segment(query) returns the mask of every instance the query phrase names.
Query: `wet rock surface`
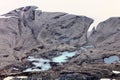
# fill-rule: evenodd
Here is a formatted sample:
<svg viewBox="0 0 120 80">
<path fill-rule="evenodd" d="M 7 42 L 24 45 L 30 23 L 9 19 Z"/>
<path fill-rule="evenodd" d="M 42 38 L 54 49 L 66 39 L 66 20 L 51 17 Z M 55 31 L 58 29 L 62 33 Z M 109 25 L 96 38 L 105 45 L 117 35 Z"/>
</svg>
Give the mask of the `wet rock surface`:
<svg viewBox="0 0 120 80">
<path fill-rule="evenodd" d="M 0 71 L 0 75 L 1 79 L 8 76 L 28 76 L 27 80 L 35 79 L 50 80 L 100 80 L 101 78 L 120 79 L 120 72 L 119 74 L 120 68 L 120 64 L 119 37 L 119 31 L 120 21 L 119 17 L 114 17 L 102 22 L 98 25 L 96 29 L 94 29 L 89 37 L 87 37 L 87 33 L 88 29 L 92 23 L 93 21 L 92 19 L 84 16 L 79 16 L 65 13 L 55 12 L 43 12 L 39 10 L 38 11 L 36 6 L 26 6 L 28 7 L 23 7 L 12 11 L 6 14 L 2 15 L 3 17 L 0 18 Z M 17 78 L 12 79 L 17 80 Z"/>
</svg>

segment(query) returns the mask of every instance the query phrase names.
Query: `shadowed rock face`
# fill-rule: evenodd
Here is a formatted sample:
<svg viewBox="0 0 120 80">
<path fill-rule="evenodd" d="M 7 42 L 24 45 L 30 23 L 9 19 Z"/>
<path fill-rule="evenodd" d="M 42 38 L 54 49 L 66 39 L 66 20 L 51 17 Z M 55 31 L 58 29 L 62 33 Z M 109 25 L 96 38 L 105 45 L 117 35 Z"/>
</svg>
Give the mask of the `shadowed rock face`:
<svg viewBox="0 0 120 80">
<path fill-rule="evenodd" d="M 29 6 L 25 7 L 19 8 L 1 16 L 5 16 L 4 18 L 0 18 L 0 69 L 2 69 L 6 66 L 8 66 L 12 64 L 21 63 L 22 59 L 28 56 L 25 54 L 30 52 L 34 53 L 36 52 L 40 54 L 50 51 L 55 50 L 61 50 L 59 51 L 67 50 L 76 49 L 81 46 L 87 43 L 87 31 L 90 25 L 92 24 L 93 20 L 90 18 L 83 16 L 78 16 L 70 14 L 57 12 L 43 12 L 39 10 L 37 10 L 37 7 L 33 6 Z M 37 52 L 35 48 L 39 48 L 40 50 L 38 51 Z"/>
</svg>

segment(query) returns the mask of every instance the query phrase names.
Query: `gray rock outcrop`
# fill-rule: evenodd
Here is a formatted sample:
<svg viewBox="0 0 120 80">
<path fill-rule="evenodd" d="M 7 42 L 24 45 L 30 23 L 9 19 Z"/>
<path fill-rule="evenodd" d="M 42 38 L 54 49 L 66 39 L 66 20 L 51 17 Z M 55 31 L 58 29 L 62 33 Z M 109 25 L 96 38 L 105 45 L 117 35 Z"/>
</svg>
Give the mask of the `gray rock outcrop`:
<svg viewBox="0 0 120 80">
<path fill-rule="evenodd" d="M 70 14 L 57 12 L 43 12 L 39 10 L 37 10 L 37 7 L 33 6 L 29 6 L 25 7 L 19 8 L 1 16 L 4 16 L 4 18 L 0 18 L 0 69 L 2 69 L 7 66 L 14 64 L 21 63 L 23 58 L 27 57 L 26 53 L 30 52 L 32 50 L 34 54 L 34 48 L 38 47 L 41 50 L 37 51 L 40 54 L 44 53 L 50 50 L 50 51 L 55 50 L 64 50 L 77 49 L 77 47 L 79 47 L 87 43 L 87 31 L 90 25 L 92 24 L 93 20 L 90 18 L 83 16 L 78 16 Z"/>
<path fill-rule="evenodd" d="M 119 36 L 120 32 L 120 19 L 119 17 L 115 17 L 109 18 L 109 19 L 98 24 L 98 26 L 92 30 L 90 36 L 88 37 L 87 33 L 88 29 L 92 23 L 93 19 L 83 16 L 79 16 L 65 13 L 57 12 L 43 12 L 39 10 L 38 11 L 36 6 L 29 6 L 25 7 L 19 8 L 10 12 L 6 14 L 3 14 L 1 18 L 0 19 L 0 78 L 6 76 L 11 75 L 13 76 L 26 75 L 30 78 L 27 79 L 34 79 L 40 78 L 44 80 L 79 80 L 100 80 L 100 78 L 105 78 L 116 79 L 120 80 L 120 53 L 119 55 L 120 42 L 119 44 L 120 38 Z M 15 79 L 12 80 L 16 80 L 16 77 Z"/>
<path fill-rule="evenodd" d="M 99 48 L 105 49 L 108 50 L 112 50 L 119 49 L 120 47 L 120 42 L 119 44 L 120 38 L 120 18 L 118 17 L 113 17 L 109 18 L 109 19 L 98 24 L 98 25 L 95 30 L 94 30 L 89 38 L 89 41 L 94 45 Z"/>
</svg>

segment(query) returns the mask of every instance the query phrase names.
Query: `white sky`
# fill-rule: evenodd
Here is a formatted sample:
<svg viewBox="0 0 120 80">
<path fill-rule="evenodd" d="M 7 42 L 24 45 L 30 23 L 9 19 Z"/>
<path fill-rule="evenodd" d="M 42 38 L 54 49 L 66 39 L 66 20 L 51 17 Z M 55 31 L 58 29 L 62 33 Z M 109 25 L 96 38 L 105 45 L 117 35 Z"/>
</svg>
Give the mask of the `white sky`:
<svg viewBox="0 0 120 80">
<path fill-rule="evenodd" d="M 22 7 L 23 6 L 34 5 L 38 6 L 41 10 L 45 11 L 58 12 L 58 11 L 61 12 L 65 12 L 73 14 L 84 15 L 92 18 L 95 19 L 96 22 L 102 21 L 110 17 L 115 16 L 120 16 L 120 0 L 0 0 L 0 14 L 2 14 L 12 10 L 16 8 Z"/>
</svg>

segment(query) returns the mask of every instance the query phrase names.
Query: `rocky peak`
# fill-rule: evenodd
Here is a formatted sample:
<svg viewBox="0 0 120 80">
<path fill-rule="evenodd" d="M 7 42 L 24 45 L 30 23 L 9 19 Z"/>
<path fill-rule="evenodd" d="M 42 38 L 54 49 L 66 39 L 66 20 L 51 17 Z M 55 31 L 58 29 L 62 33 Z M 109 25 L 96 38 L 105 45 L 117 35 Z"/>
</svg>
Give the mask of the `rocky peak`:
<svg viewBox="0 0 120 80">
<path fill-rule="evenodd" d="M 23 16 L 24 13 L 30 11 L 32 11 L 38 8 L 39 7 L 33 6 L 25 6 L 27 7 L 22 7 L 11 11 L 5 14 L 2 15 L 5 16 L 13 16 L 18 17 Z"/>
<path fill-rule="evenodd" d="M 93 43 L 95 45 L 97 46 L 95 47 L 99 47 L 111 50 L 117 49 L 117 46 L 119 49 L 119 44 L 120 36 L 119 38 L 120 30 L 120 17 L 112 17 L 108 19 L 107 20 L 100 23 L 98 25 L 96 29 L 96 31 L 95 29 L 89 38 L 89 41 Z"/>
</svg>

